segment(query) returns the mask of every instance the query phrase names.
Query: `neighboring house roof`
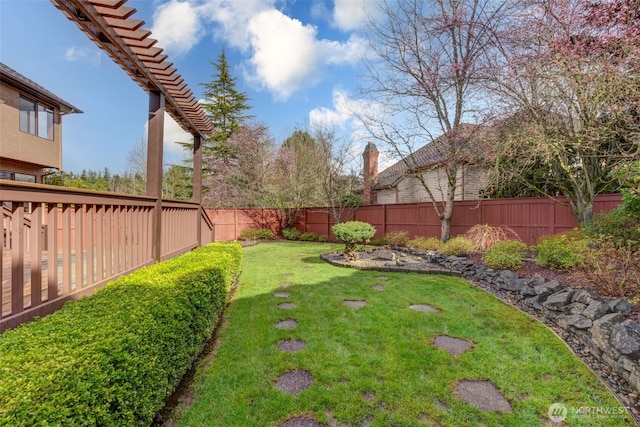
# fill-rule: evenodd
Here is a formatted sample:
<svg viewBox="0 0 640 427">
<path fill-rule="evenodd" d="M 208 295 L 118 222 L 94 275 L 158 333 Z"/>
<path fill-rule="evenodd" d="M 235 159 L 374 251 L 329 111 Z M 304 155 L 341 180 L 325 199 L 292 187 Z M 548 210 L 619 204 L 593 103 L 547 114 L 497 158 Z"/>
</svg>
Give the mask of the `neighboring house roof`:
<svg viewBox="0 0 640 427">
<path fill-rule="evenodd" d="M 396 185 L 405 174 L 427 170 L 443 164 L 447 161 L 448 157 L 449 139 L 454 136 L 445 134 L 437 138 L 386 169 L 379 173 L 373 189 L 377 190 L 392 187 Z M 459 162 L 464 163 L 475 163 L 478 158 L 482 153 L 484 144 L 479 142 L 482 140 L 480 132 L 484 135 L 486 131 L 484 127 L 477 125 L 461 124 L 460 134 L 456 139 L 456 147 L 459 152 L 456 157 Z"/>
<path fill-rule="evenodd" d="M 22 91 L 26 92 L 40 100 L 42 100 L 59 107 L 62 114 L 83 113 L 83 111 L 44 88 L 6 65 L 0 62 L 0 81 L 6 82 L 19 89 Z"/>
</svg>

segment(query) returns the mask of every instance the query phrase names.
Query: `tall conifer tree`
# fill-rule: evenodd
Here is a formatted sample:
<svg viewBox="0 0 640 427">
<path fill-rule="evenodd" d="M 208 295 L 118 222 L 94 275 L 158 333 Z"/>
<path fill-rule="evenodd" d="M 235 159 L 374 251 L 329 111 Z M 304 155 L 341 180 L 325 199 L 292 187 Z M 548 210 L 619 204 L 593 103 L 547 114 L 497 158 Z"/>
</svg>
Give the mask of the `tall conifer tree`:
<svg viewBox="0 0 640 427">
<path fill-rule="evenodd" d="M 234 158 L 235 154 L 228 144 L 228 140 L 244 121 L 252 117 L 244 113 L 251 108 L 248 104 L 249 98 L 245 93 L 239 92 L 236 88 L 236 80 L 230 73 L 225 53 L 223 49 L 217 61 L 212 63 L 216 71 L 211 82 L 202 84 L 205 89 L 204 96 L 206 101 L 201 105 L 207 113 L 215 129 L 203 146 L 203 154 L 205 158 L 221 158 L 226 162 Z"/>
</svg>

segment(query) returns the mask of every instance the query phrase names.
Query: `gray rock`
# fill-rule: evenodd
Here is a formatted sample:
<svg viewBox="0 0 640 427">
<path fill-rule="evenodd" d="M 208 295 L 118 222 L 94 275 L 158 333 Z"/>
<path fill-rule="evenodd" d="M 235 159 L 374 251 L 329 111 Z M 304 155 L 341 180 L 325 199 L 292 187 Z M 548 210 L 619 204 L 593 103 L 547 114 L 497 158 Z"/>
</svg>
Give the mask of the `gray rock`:
<svg viewBox="0 0 640 427">
<path fill-rule="evenodd" d="M 525 303 L 529 306 L 536 310 L 540 311 L 542 310 L 542 306 L 540 304 L 538 300 L 538 296 L 535 296 L 525 299 Z"/>
<path fill-rule="evenodd" d="M 627 314 L 631 312 L 631 308 L 630 303 L 623 299 L 615 299 L 613 300 L 612 300 L 607 303 L 612 313 L 613 312 L 617 312 L 625 314 Z"/>
<path fill-rule="evenodd" d="M 519 278 L 519 276 L 517 274 L 510 270 L 504 270 L 500 272 L 499 277 L 504 280 L 514 280 Z"/>
<path fill-rule="evenodd" d="M 627 320 L 619 324 L 614 325 L 611 336 L 610 341 L 614 348 L 624 355 L 633 360 L 640 360 L 640 325 L 636 322 L 631 320 Z"/>
<path fill-rule="evenodd" d="M 496 285 L 501 289 L 516 292 L 520 291 L 525 286 L 520 280 L 514 279 L 506 279 L 508 280 L 500 281 Z"/>
<path fill-rule="evenodd" d="M 571 314 L 567 315 L 562 315 L 557 318 L 556 321 L 560 327 L 566 329 L 569 327 L 573 327 L 577 329 L 586 330 L 592 326 L 592 321 L 584 316 L 577 314 Z"/>
<path fill-rule="evenodd" d="M 610 348 L 611 344 L 609 342 L 614 326 L 623 322 L 626 320 L 623 315 L 617 313 L 612 314 L 607 314 L 600 318 L 594 321 L 591 329 L 592 339 L 601 350 L 605 351 Z"/>
<path fill-rule="evenodd" d="M 571 299 L 573 295 L 573 291 L 569 290 L 566 290 L 550 295 L 547 299 L 542 305 L 547 309 L 555 311 L 559 311 L 571 302 Z"/>
<path fill-rule="evenodd" d="M 572 303 L 566 306 L 565 306 L 563 311 L 568 314 L 573 315 L 582 314 L 583 311 L 586 307 L 586 305 L 582 303 L 576 302 L 572 302 Z"/>
<path fill-rule="evenodd" d="M 632 367 L 632 370 L 628 380 L 630 385 L 636 389 L 636 390 L 640 390 L 640 366 L 636 365 Z"/>
<path fill-rule="evenodd" d="M 583 311 L 583 315 L 593 320 L 600 318 L 607 314 L 611 312 L 609 305 L 605 303 L 597 301 L 592 301 Z"/>
<path fill-rule="evenodd" d="M 547 282 L 549 280 L 545 278 L 540 276 L 535 276 L 529 279 L 529 285 L 533 287 L 541 285 Z"/>
<path fill-rule="evenodd" d="M 634 361 L 633 361 L 629 358 L 625 356 L 621 356 L 618 360 L 618 367 L 623 370 L 626 371 L 631 372 L 634 366 Z"/>
<path fill-rule="evenodd" d="M 540 300 L 544 299 L 548 296 L 557 292 L 559 292 L 562 288 L 562 286 L 558 280 L 554 279 L 544 283 L 540 285 L 535 286 L 534 289 Z"/>
<path fill-rule="evenodd" d="M 397 257 L 395 253 L 391 251 L 387 250 L 380 250 L 379 252 L 378 250 L 374 259 L 376 260 L 391 261 L 395 261 Z"/>
<path fill-rule="evenodd" d="M 525 297 L 537 296 L 535 295 L 537 295 L 533 287 L 529 286 L 525 286 L 520 290 L 520 294 Z"/>
<path fill-rule="evenodd" d="M 593 298 L 591 293 L 588 291 L 584 289 L 578 289 L 574 294 L 572 301 L 575 302 L 583 303 L 583 304 L 587 305 L 591 303 Z"/>
</svg>

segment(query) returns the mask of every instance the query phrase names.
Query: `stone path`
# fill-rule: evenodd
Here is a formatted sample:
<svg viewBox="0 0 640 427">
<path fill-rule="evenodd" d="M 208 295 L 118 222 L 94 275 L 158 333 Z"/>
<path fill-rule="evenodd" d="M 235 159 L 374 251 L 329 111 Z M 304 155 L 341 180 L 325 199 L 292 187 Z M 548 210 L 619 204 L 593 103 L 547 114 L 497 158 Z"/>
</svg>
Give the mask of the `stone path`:
<svg viewBox="0 0 640 427">
<path fill-rule="evenodd" d="M 495 385 L 487 379 L 479 380 L 472 380 L 460 378 L 453 390 L 454 395 L 483 411 L 492 411 L 511 412 L 512 408 L 509 402 Z M 292 395 L 298 395 L 313 385 L 314 378 L 312 373 L 302 369 L 294 369 L 290 371 L 281 373 L 275 381 L 274 386 L 282 392 Z M 445 335 L 434 336 L 432 343 L 432 347 L 450 352 L 451 357 L 456 357 L 469 351 L 473 351 L 474 342 L 461 338 Z M 276 427 L 322 427 L 323 425 L 310 416 L 292 416 Z M 283 352 L 292 353 L 304 351 L 307 345 L 304 340 L 296 338 L 278 341 L 277 348 Z M 429 315 L 439 315 L 440 309 L 424 302 L 412 303 L 406 308 Z M 352 310 L 365 309 L 368 305 L 366 300 L 345 298 L 341 303 Z M 293 330 L 300 324 L 293 318 L 287 318 L 276 323 L 274 328 L 284 330 Z M 295 310 L 298 306 L 293 300 L 277 304 L 277 308 L 283 310 Z M 295 301 L 295 293 L 288 290 L 284 291 L 280 290 L 273 293 L 276 299 L 291 297 Z M 371 401 L 375 398 L 375 394 L 369 390 L 363 393 L 364 400 Z M 377 283 L 370 288 L 378 292 L 382 292 L 386 289 L 381 283 Z M 388 281 L 390 277 L 382 276 L 374 276 L 375 281 Z M 417 421 L 428 422 L 428 415 L 420 414 Z M 293 282 L 279 282 L 278 287 L 289 287 Z M 363 425 L 368 425 L 372 422 L 373 417 L 363 420 Z M 282 273 L 279 277 L 292 277 L 294 273 Z M 335 420 L 330 420 L 333 426 Z"/>
</svg>

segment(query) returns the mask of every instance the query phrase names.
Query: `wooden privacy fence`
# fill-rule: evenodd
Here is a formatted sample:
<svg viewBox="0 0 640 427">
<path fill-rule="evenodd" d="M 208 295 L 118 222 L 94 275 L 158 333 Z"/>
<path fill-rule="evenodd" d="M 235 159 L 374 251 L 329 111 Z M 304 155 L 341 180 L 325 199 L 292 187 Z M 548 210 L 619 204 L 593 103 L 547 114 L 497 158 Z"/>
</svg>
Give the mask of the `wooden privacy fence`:
<svg viewBox="0 0 640 427">
<path fill-rule="evenodd" d="M 2 275 L 0 332 L 16 326 L 37 316 L 45 316 L 60 308 L 66 301 L 88 295 L 118 277 L 155 262 L 154 245 L 159 245 L 160 259 L 167 259 L 213 241 L 213 224 L 198 204 L 174 201 L 161 201 L 161 232 L 157 243 L 154 236 L 154 214 L 158 201 L 151 197 L 115 194 L 5 181 L 0 181 L 3 237 L 0 258 Z"/>
<path fill-rule="evenodd" d="M 535 244 L 540 236 L 554 234 L 573 229 L 579 225 L 566 203 L 566 198 L 558 198 L 556 202 L 548 197 L 534 198 L 488 199 L 455 202 L 451 228 L 451 236 L 463 234 L 474 225 L 481 224 L 508 227 L 514 230 L 526 244 Z M 432 204 L 424 203 L 373 205 L 358 208 L 355 215 L 356 220 L 367 222 L 377 227 L 376 237 L 384 236 L 387 232 L 398 231 L 407 231 L 412 238 L 416 235 L 441 238 L 441 225 Z M 241 231 L 247 228 L 271 228 L 276 232 L 280 231 L 278 210 L 270 209 L 207 209 L 208 214 L 216 227 L 216 241 L 237 239 Z M 331 227 L 334 223 L 330 210 L 326 208 L 307 208 L 302 211 L 294 226 L 303 232 L 314 232 L 321 235 L 328 235 L 332 240 Z M 617 194 L 597 196 L 593 210 L 597 213 L 610 211 L 621 203 L 621 196 Z"/>
</svg>

